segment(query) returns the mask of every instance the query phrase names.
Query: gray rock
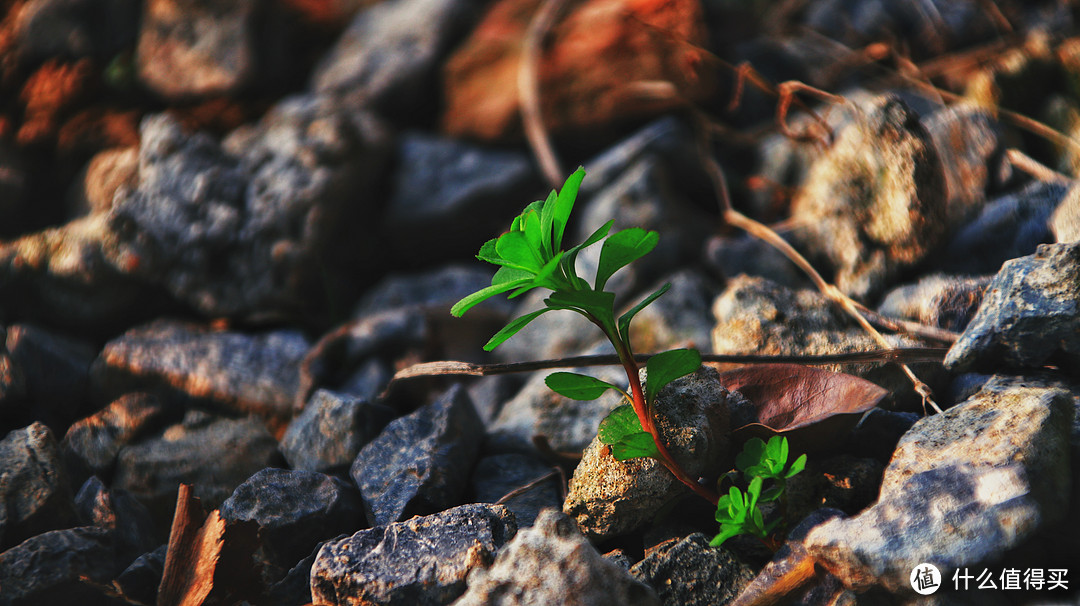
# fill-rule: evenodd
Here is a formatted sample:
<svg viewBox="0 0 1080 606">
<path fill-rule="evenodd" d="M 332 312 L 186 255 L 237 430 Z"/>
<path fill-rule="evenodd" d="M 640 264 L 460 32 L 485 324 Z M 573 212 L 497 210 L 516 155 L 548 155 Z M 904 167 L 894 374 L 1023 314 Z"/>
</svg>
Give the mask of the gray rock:
<svg viewBox="0 0 1080 606">
<path fill-rule="evenodd" d="M 879 408 L 874 408 L 867 412 L 853 429 L 848 439 L 847 451 L 857 456 L 875 458 L 881 461 L 887 461 L 891 458 L 897 444 L 902 437 L 920 417 L 917 413 L 889 411 Z"/>
<path fill-rule="evenodd" d="M 550 371 L 540 371 L 532 374 L 516 395 L 504 404 L 493 421 L 487 425 L 486 449 L 491 452 L 534 452 L 533 436 L 543 435 L 555 451 L 582 452 L 592 440 L 601 420 L 620 403 L 621 396 L 611 390 L 594 401 L 577 401 L 566 398 L 552 391 L 544 382 Z M 592 366 L 566 370 L 595 377 L 615 385 L 627 385 L 626 373 L 617 366 Z M 604 344 L 581 353 L 588 354 L 611 353 L 611 346 Z M 565 316 L 569 313 L 558 313 Z"/>
<path fill-rule="evenodd" d="M 113 531 L 112 541 L 118 561 L 125 565 L 159 544 L 152 517 L 146 507 L 129 494 L 122 490 L 109 490 L 96 476 L 92 476 L 82 486 L 75 497 L 74 503 L 80 524 L 86 526 L 94 526 Z"/>
<path fill-rule="evenodd" d="M 563 310 L 559 310 L 546 313 L 538 317 L 493 351 L 494 357 L 501 362 L 531 361 L 567 357 L 578 354 L 587 349 L 592 353 L 614 353 L 598 329 L 581 315 Z M 538 288 L 514 300 L 520 302 L 511 316 L 518 317 L 545 307 L 543 302 L 552 292 Z"/>
<path fill-rule="evenodd" d="M 720 291 L 719 286 L 696 271 L 687 269 L 668 275 L 645 290 L 643 294 L 633 300 L 632 305 L 667 282 L 672 287 L 662 296 L 636 315 L 630 326 L 630 339 L 636 352 L 657 352 L 686 347 L 694 348 L 703 353 L 711 352 L 711 332 L 715 323 L 711 313 L 711 304 Z M 620 313 L 627 311 L 633 306 L 629 303 Z"/>
<path fill-rule="evenodd" d="M 266 602 L 268 606 L 293 606 L 312 603 L 312 596 L 310 582 L 311 571 L 318 553 L 327 541 L 320 541 L 310 554 L 292 567 L 281 580 L 269 585 L 266 591 Z M 346 537 L 339 536 L 331 540 L 337 541 Z"/>
<path fill-rule="evenodd" d="M 341 534 L 354 532 L 363 526 L 363 511 L 359 495 L 355 488 L 338 479 L 320 473 L 267 468 L 256 473 L 239 486 L 221 505 L 221 518 L 227 522 L 252 521 L 258 524 L 258 536 L 265 559 L 275 565 L 289 569 L 311 552 L 319 542 Z"/>
<path fill-rule="evenodd" d="M 705 244 L 704 260 L 713 271 L 722 276 L 733 277 L 743 274 L 751 276 L 762 277 L 792 289 L 800 289 L 812 286 L 808 278 L 791 261 L 772 245 L 748 234 L 743 234 L 738 236 L 712 236 Z"/>
<path fill-rule="evenodd" d="M 436 94 L 437 70 L 448 52 L 470 28 L 479 13 L 479 7 L 469 0 L 393 0 L 372 6 L 358 13 L 332 49 L 316 69 L 312 77 L 312 89 L 319 94 L 338 94 L 361 107 L 370 108 L 395 117 L 407 117 L 418 112 L 436 109 L 430 100 Z"/>
<path fill-rule="evenodd" d="M 90 57 L 107 60 L 134 42 L 138 28 L 140 1 L 136 0 L 34 0 L 25 4 L 15 19 L 14 34 L 18 43 L 14 54 L 23 65 L 35 63 L 54 57 L 69 59 L 73 58 Z"/>
<path fill-rule="evenodd" d="M 173 101 L 237 94 L 253 79 L 257 59 L 254 47 L 254 23 L 257 5 L 253 0 L 233 0 L 223 3 L 194 0 L 149 0 L 144 6 L 136 58 L 137 75 L 143 84 L 161 96 Z"/>
<path fill-rule="evenodd" d="M 76 518 L 72 495 L 57 443 L 50 430 L 44 424 L 34 423 L 28 427 L 10 432 L 0 441 L 0 548 L 6 548 L 46 531 L 74 526 Z"/>
<path fill-rule="evenodd" d="M 95 527 L 79 527 L 46 532 L 28 539 L 17 546 L 0 553 L 0 584 L 4 589 L 0 604 L 50 604 L 65 603 L 94 604 L 103 598 L 101 591 L 81 579 L 107 586 L 121 569 L 117 565 L 110 531 Z"/>
<path fill-rule="evenodd" d="M 418 515 L 430 514 L 459 504 L 467 488 L 467 481 L 478 454 L 483 426 L 464 388 L 456 384 L 434 402 L 424 406 L 411 414 L 392 421 L 381 434 L 362 448 L 352 465 L 350 475 L 360 488 L 368 520 L 372 526 L 382 526 Z"/>
<path fill-rule="evenodd" d="M 974 315 L 990 282 L 990 276 L 981 277 L 951 276 L 940 274 L 935 274 L 921 278 L 917 283 L 898 287 L 887 293 L 877 310 L 881 314 L 892 317 L 910 320 L 926 325 L 933 326 L 953 331 L 962 331 Z"/>
<path fill-rule="evenodd" d="M 192 399 L 233 413 L 257 415 L 269 421 L 282 423 L 292 415 L 292 405 L 300 386 L 299 364 L 310 348 L 306 338 L 297 330 L 282 330 L 252 334 L 212 329 L 201 325 L 163 319 L 130 330 L 106 344 L 93 368 L 94 385 L 106 395 L 140 391 L 149 391 Z"/>
<path fill-rule="evenodd" d="M 651 521 L 667 505 L 690 491 L 654 458 L 642 458 L 618 461 L 611 455 L 610 448 L 594 438 L 586 450 L 569 483 L 569 491 L 562 510 L 575 519 L 582 532 L 591 539 L 599 540 L 633 532 Z M 714 481 L 727 461 L 729 442 L 728 400 L 737 397 L 721 385 L 716 371 L 709 367 L 702 367 L 698 371 L 669 384 L 657 395 L 653 412 L 669 451 L 691 478 L 704 477 Z"/>
<path fill-rule="evenodd" d="M 814 163 L 804 184 L 793 202 L 791 219 L 802 228 L 797 233 L 807 248 L 827 258 L 837 270 L 836 285 L 847 294 L 860 299 L 871 299 L 889 285 L 903 269 L 911 267 L 923 260 L 944 236 L 947 209 L 944 177 L 932 141 L 913 110 L 895 96 L 882 97 L 840 133 L 833 147 Z"/>
<path fill-rule="evenodd" d="M 93 475 L 106 478 L 111 477 L 115 461 L 120 450 L 156 428 L 166 419 L 169 410 L 152 394 L 138 392 L 124 395 L 99 411 L 72 424 L 61 442 L 61 448 L 70 473 L 81 477 Z"/>
<path fill-rule="evenodd" d="M 192 411 L 185 417 L 185 423 L 170 426 L 161 435 L 124 447 L 118 456 L 113 486 L 130 492 L 147 505 L 160 529 L 167 529 L 174 513 L 179 483 L 192 484 L 194 493 L 208 509 L 216 507 L 232 493 L 235 488 L 257 471 L 272 465 L 278 460 L 277 443 L 261 422 L 252 418 L 240 419 L 226 419 Z"/>
<path fill-rule="evenodd" d="M 363 362 L 341 383 L 340 388 L 341 393 L 356 397 L 362 400 L 371 401 L 378 399 L 388 387 L 393 377 L 393 372 L 387 363 L 379 359 L 369 358 Z"/>
<path fill-rule="evenodd" d="M 281 442 L 281 450 L 292 469 L 332 474 L 347 472 L 362 447 L 376 437 L 386 424 L 394 418 L 394 411 L 386 406 L 326 390 L 318 390 L 302 411 L 289 425 Z"/>
<path fill-rule="evenodd" d="M 561 478 L 557 475 L 533 486 L 536 481 L 552 474 L 555 468 L 532 456 L 516 453 L 510 453 L 483 457 L 477 464 L 472 476 L 472 495 L 478 503 L 498 503 L 505 498 L 501 503 L 513 512 L 519 528 L 531 527 L 542 509 L 552 508 L 557 509 L 562 505 Z M 511 493 L 525 489 L 512 497 Z"/>
<path fill-rule="evenodd" d="M 1050 228 L 1054 235 L 1057 242 L 1062 243 L 1068 243 L 1080 240 L 1080 186 L 1072 185 L 1065 196 L 1055 209 L 1050 218 L 1049 223 Z"/>
<path fill-rule="evenodd" d="M 448 313 L 451 306 L 464 297 L 490 285 L 495 268 L 489 265 L 483 267 L 471 265 L 453 264 L 418 273 L 394 274 L 388 276 L 373 286 L 361 299 L 354 316 L 360 318 L 382 312 L 404 307 Z M 517 304 L 502 297 L 495 297 L 480 303 L 478 309 L 486 309 L 491 312 L 509 315 Z"/>
<path fill-rule="evenodd" d="M 177 121 L 163 114 L 143 119 L 137 188 L 126 195 L 117 195 L 109 220 L 115 265 L 143 282 L 161 287 L 208 316 L 262 321 L 316 314 L 328 303 L 321 294 L 342 287 L 340 276 L 347 264 L 353 281 L 358 267 L 352 255 L 363 254 L 371 239 L 356 236 L 354 218 L 368 212 L 374 202 L 370 196 L 385 160 L 383 132 L 371 116 L 340 107 L 326 99 L 291 97 L 272 108 L 257 125 L 243 127 L 230 134 L 220 146 L 205 134 L 185 134 Z"/>
<path fill-rule="evenodd" d="M 626 570 L 604 558 L 575 527 L 572 520 L 555 510 L 544 510 L 533 527 L 519 532 L 499 554 L 490 568 L 477 568 L 469 575 L 467 591 L 453 606 L 507 606 L 531 604 L 563 604 L 569 606 L 597 606 L 605 604 L 617 604 L 629 606 L 660 605 L 659 601 L 651 588 L 632 577 Z"/>
<path fill-rule="evenodd" d="M 877 499 L 882 476 L 885 466 L 881 461 L 873 458 L 859 458 L 845 454 L 829 457 L 815 456 L 809 458 L 804 471 L 788 480 L 786 521 L 791 523 L 800 521 L 819 508 L 824 507 L 838 510 L 850 515 L 855 515 L 871 504 Z M 792 452 L 791 461 L 800 454 Z"/>
<path fill-rule="evenodd" d="M 389 249 L 388 254 L 399 263 L 416 265 L 432 263 L 432 253 L 437 252 L 435 260 L 474 255 L 483 241 L 504 230 L 529 200 L 528 196 L 541 190 L 531 159 L 525 152 L 487 148 L 460 141 L 418 133 L 407 133 L 400 136 L 397 153 L 398 170 L 394 172 L 392 193 L 383 218 L 382 231 Z"/>
<path fill-rule="evenodd" d="M 631 575 L 655 588 L 662 604 L 669 606 L 714 606 L 726 604 L 735 598 L 754 577 L 753 569 L 735 558 L 727 549 L 709 547 L 709 538 L 700 533 L 694 533 L 681 540 L 670 542 L 655 550 L 631 568 Z"/>
<path fill-rule="evenodd" d="M 466 576 L 474 568 L 490 566 L 497 551 L 511 539 L 516 531 L 513 515 L 504 507 L 497 505 L 469 504 L 439 513 L 360 531 L 347 538 L 329 542 L 321 548 L 311 571 L 311 592 L 314 603 L 341 605 L 361 604 L 435 606 L 449 603 L 465 591 Z"/>
<path fill-rule="evenodd" d="M 116 587 L 127 599 L 146 604 L 152 604 L 156 602 L 158 589 L 164 571 L 164 567 L 167 551 L 167 545 L 163 544 L 153 551 L 145 553 L 137 558 L 117 576 L 114 582 Z"/>
<path fill-rule="evenodd" d="M 479 415 L 486 425 L 492 423 L 507 401 L 513 398 L 523 385 L 524 379 L 516 374 L 498 374 L 480 378 L 471 384 L 468 389 L 469 394 Z"/>
<path fill-rule="evenodd" d="M 693 130 L 677 117 L 670 115 L 655 120 L 585 163 L 588 176 L 582 183 L 580 190 L 583 197 L 592 197 L 612 183 L 643 159 L 662 161 L 665 174 L 669 174 L 672 185 L 682 185 L 691 190 L 708 186 L 708 179 L 700 168 L 697 142 Z"/>
<path fill-rule="evenodd" d="M 1005 261 L 1034 253 L 1039 244 L 1052 242 L 1054 238 L 1047 224 L 1054 210 L 1064 198 L 1067 188 L 1059 184 L 1036 182 L 1017 192 L 1008 194 L 986 202 L 977 216 L 951 236 L 943 251 L 937 256 L 938 262 L 933 265 L 938 271 L 954 274 L 983 275 L 997 273 Z"/>
<path fill-rule="evenodd" d="M 986 200 L 987 192 L 1000 188 L 1004 170 L 1004 147 L 1000 125 L 987 110 L 971 105 L 951 105 L 943 108 L 924 118 L 922 122 L 929 134 L 942 164 L 948 196 L 947 220 L 950 226 L 957 226 L 979 209 Z"/>
<path fill-rule="evenodd" d="M 713 346 L 715 354 L 820 355 L 873 350 L 878 348 L 876 341 L 855 324 L 853 320 L 816 290 L 790 290 L 762 278 L 739 276 L 730 281 L 726 290 L 713 303 L 713 313 L 717 320 L 713 335 Z M 827 370 L 851 374 L 871 381 L 892 392 L 898 407 L 920 409 L 921 400 L 911 388 L 911 383 L 898 367 L 877 363 L 823 366 Z M 940 364 L 924 363 L 911 365 L 916 373 L 934 387 L 941 372 Z M 909 347 L 922 345 L 913 339 L 892 335 L 885 336 L 893 347 Z"/>
<path fill-rule="evenodd" d="M 910 570 L 922 562 L 934 563 L 948 579 L 954 570 L 995 561 L 1038 531 L 1055 523 L 1066 512 L 1069 480 L 1068 432 L 1076 409 L 1072 396 L 1065 390 L 1012 383 L 985 389 L 964 403 L 919 421 L 902 439 L 884 475 L 878 502 L 855 518 L 832 520 L 810 530 L 803 544 L 816 561 L 856 591 L 878 584 L 890 591 L 908 591 Z"/>
<path fill-rule="evenodd" d="M 50 331 L 28 324 L 18 324 L 7 327 L 4 347 L 0 351 L 0 366 L 5 366 L 0 383 L 0 427 L 23 426 L 33 421 L 41 421 L 57 432 L 63 432 L 75 419 L 86 399 L 90 365 L 96 353 L 89 345 L 55 334 Z"/>
<path fill-rule="evenodd" d="M 1056 359 L 1070 367 L 1076 367 L 1080 346 L 1080 243 L 1041 245 L 1036 254 L 1007 262 L 993 279 L 977 313 L 964 332 L 950 349 L 945 360 L 946 366 L 956 372 L 1005 363 L 1010 366 L 1038 366 Z"/>
</svg>

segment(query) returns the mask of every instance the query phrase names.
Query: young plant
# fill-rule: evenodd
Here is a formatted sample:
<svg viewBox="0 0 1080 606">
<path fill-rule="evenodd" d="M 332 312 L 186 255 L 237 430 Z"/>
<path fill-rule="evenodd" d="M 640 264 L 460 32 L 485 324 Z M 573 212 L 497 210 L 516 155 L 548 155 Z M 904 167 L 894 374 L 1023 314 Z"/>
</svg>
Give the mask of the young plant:
<svg viewBox="0 0 1080 606">
<path fill-rule="evenodd" d="M 483 349 L 491 351 L 541 315 L 553 310 L 568 310 L 580 314 L 597 327 L 611 343 L 627 376 L 630 392 L 596 378 L 569 372 L 557 372 L 547 376 L 546 383 L 551 389 L 571 399 L 592 400 L 611 389 L 621 392 L 628 403 L 617 408 L 601 423 L 598 433 L 600 441 L 611 446 L 613 456 L 619 460 L 649 456 L 660 461 L 683 483 L 715 504 L 719 497 L 685 473 L 669 453 L 654 420 L 653 409 L 657 395 L 665 385 L 698 369 L 701 364 L 700 353 L 691 349 L 677 349 L 655 355 L 648 359 L 646 384 L 642 385 L 630 340 L 630 323 L 639 312 L 665 293 L 671 286 L 666 284 L 647 296 L 627 312 L 617 317 L 614 306 L 615 293 L 604 289 L 614 273 L 653 250 L 659 239 L 657 232 L 634 227 L 609 234 L 614 222 L 608 221 L 581 243 L 566 250 L 562 248 L 566 226 L 585 172 L 581 167 L 569 177 L 560 191 L 552 191 L 546 200 L 531 203 L 513 220 L 509 231 L 485 243 L 476 258 L 499 266 L 489 286 L 466 297 L 453 306 L 451 313 L 459 317 L 481 301 L 506 292 L 512 299 L 538 287 L 552 291 L 543 308 L 513 319 L 487 342 Z M 580 250 L 603 241 L 595 277 L 591 284 L 577 274 L 575 263 Z"/>
<path fill-rule="evenodd" d="M 736 458 L 736 467 L 745 478 L 750 478 L 745 494 L 736 486 L 731 487 L 728 494 L 719 499 L 715 517 L 720 526 L 720 531 L 709 544 L 719 546 L 731 537 L 746 534 L 759 538 L 774 550 L 777 542 L 769 538 L 772 532 L 781 524 L 786 507 L 786 481 L 805 469 L 806 457 L 804 453 L 788 466 L 789 447 L 786 437 L 774 436 L 766 443 L 759 438 L 753 438 L 746 443 L 742 451 Z M 780 501 L 781 516 L 766 525 L 758 502 Z M 762 492 L 766 480 L 772 483 L 769 489 Z"/>
</svg>

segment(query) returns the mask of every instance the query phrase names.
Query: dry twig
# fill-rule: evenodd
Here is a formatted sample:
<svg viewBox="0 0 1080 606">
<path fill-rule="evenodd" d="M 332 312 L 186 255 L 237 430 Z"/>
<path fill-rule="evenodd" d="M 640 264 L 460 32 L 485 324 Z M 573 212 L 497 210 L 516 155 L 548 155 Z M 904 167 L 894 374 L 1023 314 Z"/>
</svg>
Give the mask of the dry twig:
<svg viewBox="0 0 1080 606">
<path fill-rule="evenodd" d="M 526 32 L 517 76 L 517 83 L 525 134 L 544 175 L 552 187 L 558 188 L 563 182 L 562 171 L 543 122 L 540 100 L 539 79 L 539 66 L 542 54 L 542 43 L 547 33 L 554 24 L 565 0 L 545 0 L 530 22 Z"/>
</svg>

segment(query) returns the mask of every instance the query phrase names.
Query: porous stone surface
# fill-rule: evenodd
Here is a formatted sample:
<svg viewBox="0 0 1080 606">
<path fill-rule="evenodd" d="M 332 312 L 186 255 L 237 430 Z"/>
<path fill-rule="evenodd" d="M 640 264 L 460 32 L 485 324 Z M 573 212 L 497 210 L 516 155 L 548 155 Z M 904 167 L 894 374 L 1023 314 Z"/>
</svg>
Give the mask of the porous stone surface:
<svg viewBox="0 0 1080 606">
<path fill-rule="evenodd" d="M 361 449 L 350 469 L 351 478 L 360 488 L 368 521 L 373 526 L 382 526 L 407 519 L 415 515 L 426 515 L 460 504 L 466 489 L 467 480 L 479 452 L 483 426 L 465 389 L 459 384 L 452 387 L 434 402 L 389 423 L 381 434 Z"/>
<path fill-rule="evenodd" d="M 921 279 L 916 283 L 898 287 L 888 292 L 878 307 L 877 311 L 887 316 L 915 321 L 925 325 L 938 327 L 954 331 L 962 331 L 973 317 L 991 280 L 989 276 L 972 277 L 968 276 L 951 276 L 943 274 L 934 274 Z"/>
<path fill-rule="evenodd" d="M 700 533 L 695 533 L 677 541 L 672 541 L 654 550 L 629 570 L 632 575 L 655 589 L 662 604 L 666 606 L 701 606 L 725 604 L 734 599 L 754 577 L 754 569 L 735 558 L 727 549 L 710 547 L 708 538 Z"/>
<path fill-rule="evenodd" d="M 961 336 L 951 347 L 945 359 L 946 366 L 954 371 L 965 371 L 1000 364 L 1015 367 L 1034 367 L 1052 361 L 1077 369 L 1080 349 L 1080 243 L 1041 245 L 1035 254 L 1009 261 L 1001 269 L 991 282 L 978 311 Z"/>
<path fill-rule="evenodd" d="M 208 508 L 216 507 L 230 495 L 236 487 L 256 472 L 274 464 L 278 460 L 277 443 L 262 423 L 254 418 L 234 419 L 219 417 L 200 411 L 189 411 L 182 423 L 169 426 L 160 434 L 122 448 L 118 456 L 112 486 L 128 491 L 147 505 L 159 527 L 167 529 L 174 513 L 179 483 L 191 484 L 194 492 Z"/>
<path fill-rule="evenodd" d="M 978 211 L 986 200 L 988 192 L 1001 187 L 1004 159 L 1004 147 L 1001 127 L 988 110 L 971 105 L 958 104 L 942 108 L 921 120 L 929 134 L 942 165 L 948 197 L 947 219 L 950 226 L 957 226 Z"/>
<path fill-rule="evenodd" d="M 110 531 L 96 527 L 78 527 L 45 532 L 32 537 L 0 554 L 0 584 L 4 591 L 1 602 L 8 604 L 95 603 L 103 596 L 99 590 L 82 581 L 83 577 L 94 583 L 105 586 L 123 569 L 117 565 Z"/>
<path fill-rule="evenodd" d="M 854 518 L 832 520 L 810 530 L 804 541 L 808 553 L 851 588 L 865 589 L 877 584 L 891 591 L 908 591 L 910 570 L 922 562 L 934 563 L 947 579 L 959 567 L 971 567 L 995 561 L 1040 530 L 1055 523 L 1066 512 L 1069 481 L 1068 436 L 1076 409 L 1072 394 L 1059 388 L 1032 386 L 1014 382 L 984 389 L 965 402 L 915 424 L 901 440 L 884 474 L 879 501 Z"/>
<path fill-rule="evenodd" d="M 1058 243 L 1068 243 L 1080 240 L 1080 187 L 1074 185 L 1070 187 L 1068 191 L 1056 208 L 1050 218 L 1050 228 Z"/>
<path fill-rule="evenodd" d="M 0 442 L 0 548 L 10 547 L 43 532 L 73 526 L 76 521 L 73 497 L 62 461 L 59 447 L 51 431 L 42 423 L 34 423 L 27 427 L 9 432 Z"/>
<path fill-rule="evenodd" d="M 885 95 L 839 134 L 836 143 L 811 168 L 806 180 L 792 205 L 792 220 L 801 226 L 800 235 L 807 247 L 827 258 L 836 270 L 836 284 L 843 292 L 860 299 L 867 299 L 877 295 L 895 279 L 899 272 L 920 262 L 942 240 L 947 212 L 945 181 L 933 143 L 914 111 L 898 98 Z"/>
<path fill-rule="evenodd" d="M 652 520 L 661 509 L 690 490 L 655 459 L 641 458 L 618 461 L 611 455 L 610 448 L 595 438 L 586 450 L 569 483 L 569 491 L 562 510 L 575 520 L 583 533 L 591 539 L 599 540 L 633 532 Z M 691 478 L 715 478 L 721 471 L 728 454 L 729 400 L 743 399 L 722 387 L 715 369 L 703 367 L 693 373 L 669 383 L 656 397 L 654 412 L 661 435 L 675 460 Z"/>
<path fill-rule="evenodd" d="M 362 447 L 371 441 L 393 417 L 393 410 L 384 405 L 323 389 L 315 393 L 301 412 L 289 425 L 281 441 L 280 449 L 293 469 L 335 474 L 347 472 Z"/>
<path fill-rule="evenodd" d="M 347 538 L 328 542 L 321 548 L 311 569 L 311 595 L 315 605 L 397 605 L 436 606 L 450 603 L 465 591 L 467 574 L 475 568 L 489 566 L 495 558 L 495 553 L 514 536 L 517 528 L 512 515 L 505 507 L 498 505 L 472 504 L 457 507 L 429 516 L 418 516 L 405 521 L 360 531 Z"/>
<path fill-rule="evenodd" d="M 363 526 L 363 511 L 358 491 L 352 486 L 339 479 L 316 472 L 267 468 L 256 473 L 239 485 L 229 498 L 220 505 L 221 518 L 227 522 L 252 521 L 257 524 L 261 552 L 268 561 L 287 570 L 309 554 L 319 542 L 342 534 L 354 532 Z"/>
<path fill-rule="evenodd" d="M 467 591 L 453 606 L 510 606 L 532 604 L 565 604 L 569 606 L 598 606 L 604 604 L 623 604 L 629 606 L 660 605 L 652 588 L 631 576 L 625 569 L 603 557 L 578 530 L 571 519 L 556 510 L 542 511 L 533 527 L 520 531 L 498 555 L 490 568 L 478 568 L 469 575 Z"/>
<path fill-rule="evenodd" d="M 130 330 L 106 344 L 94 365 L 93 378 L 98 389 L 107 394 L 149 390 L 180 395 L 219 407 L 225 411 L 241 414 L 255 414 L 270 421 L 282 422 L 292 414 L 292 404 L 299 388 L 299 364 L 311 346 L 303 334 L 294 330 L 267 331 L 253 334 L 217 330 L 198 324 L 167 320 L 160 320 Z"/>
</svg>

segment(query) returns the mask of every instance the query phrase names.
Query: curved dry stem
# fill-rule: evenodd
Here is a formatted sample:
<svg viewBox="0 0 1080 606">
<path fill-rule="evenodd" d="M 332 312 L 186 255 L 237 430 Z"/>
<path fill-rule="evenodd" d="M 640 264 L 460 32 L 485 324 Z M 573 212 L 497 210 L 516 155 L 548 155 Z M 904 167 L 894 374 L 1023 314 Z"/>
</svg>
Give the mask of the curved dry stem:
<svg viewBox="0 0 1080 606">
<path fill-rule="evenodd" d="M 517 77 L 517 84 L 525 135 L 545 177 L 552 187 L 558 188 L 563 182 L 563 173 L 544 124 L 541 112 L 539 82 L 539 66 L 543 39 L 554 24 L 565 0 L 546 0 L 537 11 L 530 22 L 526 32 Z"/>
</svg>

